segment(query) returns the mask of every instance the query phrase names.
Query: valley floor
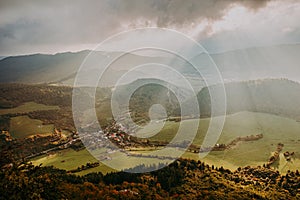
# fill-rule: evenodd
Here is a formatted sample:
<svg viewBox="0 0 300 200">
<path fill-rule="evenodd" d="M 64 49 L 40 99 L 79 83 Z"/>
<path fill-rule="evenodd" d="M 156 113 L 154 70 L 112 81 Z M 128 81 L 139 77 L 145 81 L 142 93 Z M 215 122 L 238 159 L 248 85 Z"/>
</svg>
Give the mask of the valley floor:
<svg viewBox="0 0 300 200">
<path fill-rule="evenodd" d="M 267 163 L 270 157 L 274 152 L 278 143 L 283 143 L 284 145 L 278 161 L 274 163 L 271 167 L 285 174 L 288 170 L 294 171 L 300 168 L 300 153 L 299 149 L 300 139 L 300 123 L 294 120 L 277 116 L 262 113 L 246 112 L 240 112 L 226 117 L 226 122 L 222 133 L 217 143 L 228 143 L 238 137 L 259 133 L 263 133 L 263 138 L 254 141 L 240 142 L 232 148 L 221 151 L 212 151 L 206 156 L 202 158 L 200 153 L 185 152 L 180 149 L 175 148 L 162 156 L 169 156 L 181 154 L 183 158 L 187 158 L 191 159 L 200 160 L 214 166 L 227 168 L 231 170 L 235 170 L 239 167 L 252 166 L 261 166 Z M 69 149 L 56 152 L 52 155 L 45 155 L 41 157 L 34 158 L 33 163 L 37 165 L 41 163 L 46 166 L 51 165 L 60 168 L 68 170 L 76 168 L 80 165 L 89 162 L 94 162 L 97 160 L 86 150 L 82 150 L 76 151 Z M 140 157 L 133 157 L 123 153 L 117 152 L 103 152 L 110 159 L 104 160 L 104 163 L 112 167 L 118 165 L 118 168 L 129 168 L 144 162 L 145 164 L 158 163 L 169 163 L 171 159 L 143 158 L 143 162 Z M 155 141 L 167 141 L 173 137 L 176 132 L 179 122 L 167 122 L 162 132 L 149 139 Z M 193 144 L 201 144 L 203 137 L 203 133 L 207 128 L 209 121 L 208 119 L 202 119 L 200 123 L 198 134 Z M 145 147 L 146 148 L 131 149 L 130 154 L 149 154 L 149 152 L 154 155 L 156 150 Z M 80 172 L 80 174 L 84 174 L 100 170 L 105 173 L 113 169 L 101 163 L 100 166 L 95 168 Z M 287 151 L 296 153 L 289 162 L 282 154 Z M 186 120 L 181 123 L 191 123 L 191 120 Z M 118 164 L 118 159 L 123 161 Z"/>
</svg>

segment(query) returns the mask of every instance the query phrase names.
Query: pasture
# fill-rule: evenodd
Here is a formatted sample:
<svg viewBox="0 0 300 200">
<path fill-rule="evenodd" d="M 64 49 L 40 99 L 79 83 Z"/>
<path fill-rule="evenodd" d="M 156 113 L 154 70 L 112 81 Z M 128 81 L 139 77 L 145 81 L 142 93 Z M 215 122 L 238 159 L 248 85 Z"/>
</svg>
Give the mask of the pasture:
<svg viewBox="0 0 300 200">
<path fill-rule="evenodd" d="M 293 170 L 300 169 L 300 123 L 291 119 L 269 114 L 250 112 L 240 112 L 226 117 L 226 121 L 222 132 L 217 143 L 228 143 L 240 136 L 254 135 L 262 133 L 264 138 L 254 141 L 240 142 L 232 148 L 224 151 L 211 151 L 208 155 L 204 156 L 198 153 L 184 152 L 180 149 L 176 148 L 170 148 L 162 154 L 155 153 L 155 150 L 147 148 L 129 152 L 129 153 L 146 154 L 169 156 L 176 155 L 173 153 L 184 153 L 181 157 L 204 161 L 208 164 L 220 167 L 221 166 L 233 170 L 239 167 L 262 165 L 267 162 L 269 158 L 276 149 L 278 142 L 285 144 L 280 156 L 279 164 L 273 167 L 283 173 L 285 173 L 289 170 Z M 53 155 L 40 157 L 33 160 L 34 164 L 52 165 L 58 168 L 69 170 L 74 169 L 89 162 L 98 162 L 87 150 L 76 151 L 67 149 Z M 116 166 L 125 169 L 143 163 L 148 166 L 152 163 L 165 163 L 169 161 L 156 158 L 132 157 L 116 152 L 107 155 L 112 158 L 104 161 L 108 166 L 102 163 L 98 167 L 90 169 L 77 173 L 82 175 L 87 173 L 100 171 L 106 173 L 113 170 L 109 166 Z M 176 133 L 180 122 L 170 122 L 166 122 L 164 128 L 157 134 L 149 138 L 150 140 L 163 141 L 170 141 Z M 196 136 L 193 142 L 194 144 L 201 145 L 210 121 L 209 119 L 200 119 L 199 128 Z M 289 162 L 281 155 L 286 151 L 295 152 L 294 158 Z M 148 126 L 148 130 L 140 130 L 144 136 L 147 134 L 152 135 L 152 131 L 158 130 L 156 126 Z M 193 122 L 190 120 L 186 120 L 181 122 L 186 124 L 185 134 L 189 134 L 188 126 Z M 184 140 L 185 136 L 183 133 L 180 139 Z"/>
<path fill-rule="evenodd" d="M 6 109 L 0 109 L 0 115 L 11 114 L 15 114 L 26 113 L 35 111 L 46 110 L 54 110 L 59 109 L 59 106 L 50 106 L 42 104 L 40 104 L 33 102 L 26 102 L 24 104 L 14 108 Z"/>
<path fill-rule="evenodd" d="M 54 127 L 53 125 L 43 125 L 43 122 L 39 120 L 29 118 L 26 114 L 25 116 L 20 116 L 11 118 L 10 121 L 10 133 L 12 137 L 17 138 L 24 138 L 32 135 L 43 134 L 49 134 L 53 133 Z"/>
<path fill-rule="evenodd" d="M 278 116 L 263 113 L 247 112 L 242 112 L 231 115 L 227 115 L 223 130 L 219 138 L 217 143 L 223 143 L 227 144 L 236 138 L 240 136 L 254 135 L 262 133 L 265 136 L 261 139 L 256 141 L 239 142 L 238 145 L 230 149 L 223 151 L 215 151 L 211 152 L 203 158 L 204 155 L 186 152 L 182 157 L 202 160 L 212 165 L 225 167 L 233 170 L 241 166 L 254 166 L 261 165 L 267 162 L 272 152 L 276 151 L 276 147 L 279 142 L 284 143 L 284 147 L 282 153 L 286 151 L 295 152 L 295 159 L 290 162 L 286 162 L 284 158 L 281 157 L 278 168 L 280 172 L 285 172 L 289 169 L 300 169 L 300 123 L 295 120 Z M 148 139 L 152 140 L 165 141 L 170 141 L 175 135 L 178 129 L 180 122 L 166 122 L 165 126 L 158 134 Z M 198 131 L 193 143 L 197 145 L 201 145 L 209 125 L 210 119 L 201 119 L 199 125 Z M 154 126 L 152 130 L 139 130 L 148 133 L 156 130 Z M 192 122 L 190 120 L 186 120 L 181 122 L 187 125 Z M 188 127 L 184 133 L 189 134 Z M 184 134 L 181 139 L 184 140 Z"/>
<path fill-rule="evenodd" d="M 84 149 L 84 150 L 77 151 L 70 149 L 64 149 L 66 150 L 57 151 L 47 155 L 43 155 L 32 159 L 31 162 L 35 165 L 41 164 L 44 166 L 53 166 L 60 169 L 69 170 L 75 169 L 80 166 L 84 165 L 89 162 L 90 163 L 99 162 L 96 158 L 91 155 L 88 150 Z M 110 154 L 105 153 L 103 148 L 103 151 L 100 150 L 98 155 L 103 154 L 113 159 L 103 160 L 98 167 L 93 168 L 81 171 L 76 173 L 78 175 L 83 175 L 94 172 L 101 172 L 105 174 L 109 172 L 116 171 L 114 168 L 115 167 L 119 169 L 126 169 L 134 167 L 140 164 L 145 164 L 146 166 L 155 163 L 164 163 L 168 161 L 155 158 L 143 158 L 130 156 L 126 156 L 124 153 L 117 152 Z"/>
</svg>

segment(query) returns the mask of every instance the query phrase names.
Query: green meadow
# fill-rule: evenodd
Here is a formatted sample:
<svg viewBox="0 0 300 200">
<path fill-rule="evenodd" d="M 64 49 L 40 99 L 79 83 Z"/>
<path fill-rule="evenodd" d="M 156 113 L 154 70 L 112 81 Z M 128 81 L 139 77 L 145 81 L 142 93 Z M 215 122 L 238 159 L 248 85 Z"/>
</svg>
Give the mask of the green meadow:
<svg viewBox="0 0 300 200">
<path fill-rule="evenodd" d="M 284 157 L 281 156 L 278 168 L 281 172 L 285 172 L 289 169 L 300 169 L 300 148 L 300 123 L 292 119 L 282 117 L 263 113 L 247 112 L 241 112 L 231 115 L 227 115 L 224 127 L 217 143 L 223 143 L 227 144 L 236 138 L 240 136 L 254 135 L 262 133 L 265 136 L 261 139 L 256 141 L 240 142 L 233 148 L 223 151 L 214 151 L 205 156 L 202 154 L 186 152 L 182 157 L 202 160 L 210 164 L 217 166 L 223 166 L 233 170 L 241 166 L 254 166 L 261 165 L 267 162 L 272 153 L 276 150 L 277 145 L 280 141 L 284 146 L 282 153 L 286 151 L 295 152 L 295 159 L 290 162 L 285 161 Z M 169 141 L 174 137 L 177 132 L 180 122 L 166 122 L 165 127 L 157 134 L 149 139 L 153 140 L 164 141 Z M 193 143 L 197 145 L 201 145 L 209 125 L 210 121 L 209 119 L 201 119 L 199 125 L 198 131 Z M 188 124 L 192 124 L 192 120 L 186 120 L 181 122 L 182 123 L 187 125 L 187 129 L 183 131 L 188 135 L 189 133 Z M 156 131 L 155 126 L 152 130 L 141 130 L 139 131 L 147 132 Z M 184 140 L 184 133 L 181 139 Z"/>
<path fill-rule="evenodd" d="M 43 122 L 39 120 L 30 118 L 26 115 L 21 115 L 23 116 L 11 117 L 10 119 L 9 126 L 10 134 L 15 138 L 24 138 L 32 135 L 41 134 L 48 134 L 53 132 L 54 126 L 52 125 L 43 125 Z M 30 112 L 46 110 L 56 110 L 60 109 L 59 106 L 50 106 L 33 102 L 26 102 L 24 104 L 14 108 L 6 109 L 0 109 L 0 115 L 15 114 L 25 114 Z"/>
<path fill-rule="evenodd" d="M 64 149 L 66 150 L 57 151 L 53 154 L 45 155 L 37 157 L 30 161 L 35 165 L 37 165 L 41 164 L 44 166 L 54 166 L 61 169 L 67 170 L 71 170 L 75 169 L 80 166 L 84 165 L 89 162 L 89 163 L 98 162 L 98 160 L 91 155 L 86 149 L 82 150 L 76 151 L 72 149 Z M 100 166 L 79 172 L 76 174 L 81 175 L 87 174 L 93 172 L 97 172 L 102 171 L 100 172 L 105 173 L 113 171 L 115 171 L 101 163 Z"/>
<path fill-rule="evenodd" d="M 232 148 L 224 151 L 213 151 L 206 155 L 196 153 L 186 152 L 176 148 L 164 152 L 164 156 L 173 156 L 175 151 L 183 151 L 178 153 L 182 153 L 182 157 L 205 161 L 208 164 L 220 167 L 221 166 L 233 170 L 237 169 L 238 167 L 262 165 L 267 162 L 269 158 L 276 149 L 278 142 L 284 143 L 284 147 L 281 153 L 282 154 L 286 151 L 295 152 L 295 157 L 288 163 L 281 154 L 278 166 L 272 166 L 281 172 L 284 173 L 290 170 L 300 169 L 300 123 L 291 119 L 269 114 L 250 112 L 242 112 L 231 115 L 227 115 L 223 130 L 217 143 L 223 143 L 227 144 L 237 137 L 263 133 L 264 137 L 256 141 L 240 142 Z M 75 151 L 68 149 L 54 155 L 38 157 L 33 160 L 34 164 L 52 165 L 56 167 L 69 170 L 74 169 L 88 162 L 95 162 L 97 161 L 87 150 Z M 129 168 L 142 163 L 149 165 L 154 162 L 159 163 L 164 163 L 168 161 L 155 158 L 148 158 L 132 157 L 119 153 L 108 155 L 114 158 L 104 162 L 110 166 L 116 166 L 124 169 Z M 151 137 L 150 140 L 166 141 L 170 141 L 176 134 L 180 123 L 186 123 L 186 127 L 185 134 L 189 134 L 188 124 L 192 124 L 192 120 L 185 120 L 181 122 L 166 122 L 164 128 L 157 134 Z M 210 120 L 201 118 L 198 131 L 193 143 L 200 146 L 208 128 Z M 86 174 L 91 172 L 100 171 L 106 173 L 113 170 L 102 163 L 98 167 L 83 171 L 77 174 Z M 148 126 L 148 130 L 140 130 L 143 134 L 157 131 L 157 127 L 153 126 Z M 144 151 L 140 149 L 137 151 L 130 151 L 129 153 L 147 154 L 151 152 L 145 148 Z M 156 155 L 155 150 L 152 149 L 151 154 Z M 180 139 L 184 140 L 185 136 L 183 133 Z"/>
<path fill-rule="evenodd" d="M 68 170 L 76 169 L 78 167 L 87 164 L 85 163 L 90 163 L 99 162 L 95 157 L 90 154 L 88 150 L 85 149 L 77 151 L 70 149 L 67 149 L 59 151 L 53 152 L 52 154 L 40 156 L 32 159 L 31 162 L 35 165 L 41 164 L 44 166 L 53 166 L 57 168 Z M 120 152 L 116 152 L 111 154 L 105 154 L 113 158 L 110 160 L 106 160 L 101 163 L 100 161 L 100 166 L 75 173 L 78 175 L 84 175 L 93 172 L 99 172 L 106 173 L 116 171 L 114 168 L 122 169 L 126 169 L 134 167 L 140 164 L 149 165 L 155 163 L 165 163 L 169 160 L 165 160 L 154 158 L 143 158 L 128 156 Z"/>
<path fill-rule="evenodd" d="M 11 118 L 10 123 L 10 133 L 12 137 L 17 138 L 24 138 L 32 135 L 43 134 L 48 134 L 53 132 L 54 128 L 54 126 L 52 125 L 43 125 L 43 122 L 39 120 L 29 118 L 26 114 L 25 116 L 20 116 Z"/>
<path fill-rule="evenodd" d="M 26 102 L 24 104 L 14 108 L 6 109 L 0 109 L 0 115 L 11 114 L 26 113 L 35 111 L 46 110 L 54 110 L 59 109 L 59 106 L 50 106 L 42 104 L 40 104 L 33 102 Z"/>
</svg>

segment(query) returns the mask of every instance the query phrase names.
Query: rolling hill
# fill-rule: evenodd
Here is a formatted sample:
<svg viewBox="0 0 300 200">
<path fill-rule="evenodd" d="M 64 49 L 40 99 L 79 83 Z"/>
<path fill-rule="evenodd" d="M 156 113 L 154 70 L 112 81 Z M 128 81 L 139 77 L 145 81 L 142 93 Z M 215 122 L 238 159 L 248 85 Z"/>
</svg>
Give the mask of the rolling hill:
<svg viewBox="0 0 300 200">
<path fill-rule="evenodd" d="M 284 45 L 265 47 L 256 47 L 231 51 L 227 52 L 211 54 L 210 55 L 218 68 L 225 82 L 248 80 L 252 80 L 264 78 L 287 78 L 293 80 L 299 81 L 299 68 L 300 58 L 299 54 L 300 50 L 300 44 Z M 88 50 L 73 53 L 68 52 L 51 55 L 39 54 L 20 56 L 13 56 L 0 59 L 0 82 L 34 83 L 51 83 L 68 85 L 72 85 L 78 69 L 90 51 Z M 151 63 L 157 63 L 169 65 L 182 74 L 188 77 L 189 81 L 200 89 L 205 86 L 202 78 L 214 79 L 215 74 L 211 74 L 212 63 L 210 59 L 207 55 L 202 53 L 197 56 L 192 58 L 193 63 L 196 63 L 197 69 L 199 69 L 203 77 L 200 77 L 191 65 L 175 57 L 155 57 L 139 55 L 127 52 L 126 56 L 122 56 L 111 64 L 110 70 L 107 71 L 102 78 L 103 85 L 108 86 L 113 86 L 119 78 L 131 68 L 140 65 Z M 88 77 L 95 72 L 96 67 L 105 67 L 100 64 L 108 60 L 106 59 L 122 54 L 122 52 L 100 52 L 95 52 L 95 66 L 86 72 Z M 132 79 L 127 82 L 128 83 L 139 78 L 150 78 L 146 72 L 141 71 L 137 71 L 132 75 Z M 158 70 L 156 74 L 163 74 L 167 77 L 169 73 Z"/>
<path fill-rule="evenodd" d="M 300 119 L 300 84 L 296 82 L 285 79 L 264 79 L 260 80 L 239 82 L 226 83 L 225 87 L 227 99 L 227 113 L 235 113 L 241 111 L 248 111 L 261 112 L 278 115 L 289 117 L 298 120 Z M 215 85 L 213 86 L 205 87 L 199 92 L 197 96 L 200 106 L 201 114 L 206 115 L 210 115 L 211 103 L 210 94 L 213 93 L 218 94 L 223 88 L 219 85 Z M 214 100 L 218 101 L 217 99 Z"/>
<path fill-rule="evenodd" d="M 43 83 L 52 83 L 72 86 L 77 72 L 84 60 L 89 54 L 89 50 L 83 51 L 72 53 L 71 52 L 59 53 L 52 55 L 39 54 L 7 57 L 0 61 L 0 83 L 28 83 L 32 84 Z M 146 57 L 133 54 L 126 54 L 126 56 L 121 56 L 118 60 L 111 64 L 109 70 L 103 75 L 102 84 L 106 86 L 112 86 L 130 67 L 140 65 L 146 63 L 153 62 L 153 58 L 159 63 L 167 63 L 168 59 L 156 57 Z M 93 75 L 98 67 L 103 68 L 107 65 L 103 64 L 108 60 L 109 57 L 115 57 L 121 55 L 121 52 L 100 52 L 100 51 L 93 54 L 92 66 L 87 69 L 89 70 L 85 71 L 88 79 L 92 73 Z M 135 76 L 142 77 L 143 73 L 139 73 Z"/>
<path fill-rule="evenodd" d="M 211 57 L 215 63 L 225 81 L 231 81 L 252 80 L 266 78 L 287 78 L 293 80 L 300 81 L 299 77 L 300 73 L 299 68 L 300 58 L 299 54 L 300 50 L 300 44 L 296 44 L 292 45 L 283 45 L 263 47 L 256 47 L 244 49 L 235 50 L 221 53 L 211 54 Z M 211 76 L 209 68 L 213 67 L 210 61 L 205 54 L 200 54 L 193 58 L 193 62 L 197 63 L 198 66 L 200 66 L 199 70 Z"/>
<path fill-rule="evenodd" d="M 286 79 L 262 79 L 260 80 L 239 81 L 235 82 L 225 83 L 224 86 L 226 94 L 227 108 L 227 114 L 231 114 L 243 111 L 259 112 L 273 114 L 291 118 L 296 120 L 300 120 L 300 83 Z M 180 99 L 184 100 L 182 105 L 186 107 L 191 114 L 197 116 L 193 107 L 191 109 L 190 96 L 194 94 L 190 91 L 180 87 L 172 85 L 162 81 L 154 79 L 141 79 L 117 88 L 115 92 L 117 103 L 121 106 L 125 104 L 124 99 L 124 93 L 134 91 L 129 102 L 130 108 L 133 113 L 139 113 L 139 117 L 147 115 L 149 108 L 154 104 L 162 104 L 169 111 L 168 116 L 176 116 L 180 115 L 179 100 L 175 97 L 175 93 Z M 222 90 L 221 85 L 217 84 L 212 86 L 204 87 L 197 95 L 198 102 L 202 118 L 203 117 L 211 116 L 211 100 L 215 101 L 217 107 L 221 105 L 221 99 L 211 99 L 211 97 L 218 97 L 218 95 Z M 221 115 L 221 112 L 216 112 L 216 115 Z M 166 88 L 172 88 L 169 90 Z M 217 108 L 216 110 L 222 110 Z"/>
</svg>

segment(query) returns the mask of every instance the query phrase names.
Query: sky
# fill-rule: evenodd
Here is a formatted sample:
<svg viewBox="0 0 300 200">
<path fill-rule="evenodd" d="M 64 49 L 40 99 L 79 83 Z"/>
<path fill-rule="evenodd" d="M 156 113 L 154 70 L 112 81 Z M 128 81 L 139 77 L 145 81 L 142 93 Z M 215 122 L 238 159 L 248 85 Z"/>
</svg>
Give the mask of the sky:
<svg viewBox="0 0 300 200">
<path fill-rule="evenodd" d="M 241 49 L 256 46 L 266 46 L 282 44 L 293 44 L 300 43 L 300 1 L 294 0 L 170 0 L 92 0 L 88 1 L 80 0 L 42 1 L 28 0 L 24 1 L 0 0 L 0 56 L 40 53 L 53 53 L 69 51 L 77 51 L 94 48 L 102 41 L 115 34 L 136 28 L 153 27 L 170 28 L 181 32 L 198 41 L 210 52 L 222 52 L 235 49 Z"/>
</svg>

